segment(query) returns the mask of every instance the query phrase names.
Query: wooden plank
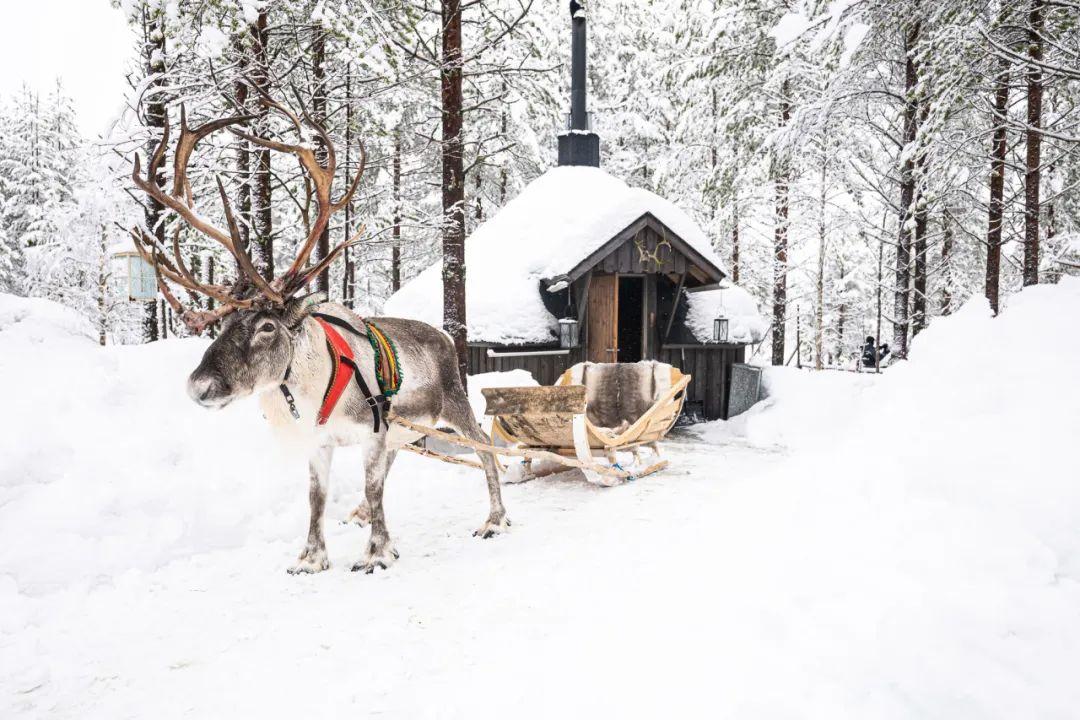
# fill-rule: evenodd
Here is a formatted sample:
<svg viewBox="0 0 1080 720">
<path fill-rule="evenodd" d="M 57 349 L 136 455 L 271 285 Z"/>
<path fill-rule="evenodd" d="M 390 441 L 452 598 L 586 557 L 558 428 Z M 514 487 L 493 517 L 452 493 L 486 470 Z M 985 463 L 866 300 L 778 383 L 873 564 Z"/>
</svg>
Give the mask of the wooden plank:
<svg viewBox="0 0 1080 720">
<path fill-rule="evenodd" d="M 688 360 L 692 357 L 693 369 L 690 374 L 697 378 L 701 378 L 702 382 L 698 383 L 694 399 L 703 402 L 707 395 L 708 385 L 707 362 L 707 353 L 703 352 L 699 350 L 695 350 L 692 355 L 688 352 Z"/>
<path fill-rule="evenodd" d="M 706 363 L 707 381 L 706 386 L 705 411 L 706 417 L 715 418 L 720 417 L 723 369 L 723 353 L 704 353 Z"/>
<path fill-rule="evenodd" d="M 589 294 L 588 331 L 588 347 L 587 360 L 594 362 L 615 362 L 617 358 L 618 281 L 615 275 L 593 274 Z"/>
<path fill-rule="evenodd" d="M 484 388 L 482 392 L 487 404 L 485 415 L 526 415 L 539 414 L 548 415 L 558 413 L 584 413 L 586 403 L 586 388 L 580 385 L 560 386 Z"/>
<path fill-rule="evenodd" d="M 577 290 L 577 307 L 579 327 L 584 331 L 584 327 L 587 311 L 587 307 L 589 286 L 591 281 L 592 271 L 590 270 L 583 279 L 574 282 Z M 580 337 L 579 341 L 584 342 L 584 337 Z"/>
<path fill-rule="evenodd" d="M 668 338 L 681 301 L 682 293 L 687 273 L 683 272 L 680 275 L 673 302 L 662 337 L 661 343 L 666 343 Z"/>
</svg>

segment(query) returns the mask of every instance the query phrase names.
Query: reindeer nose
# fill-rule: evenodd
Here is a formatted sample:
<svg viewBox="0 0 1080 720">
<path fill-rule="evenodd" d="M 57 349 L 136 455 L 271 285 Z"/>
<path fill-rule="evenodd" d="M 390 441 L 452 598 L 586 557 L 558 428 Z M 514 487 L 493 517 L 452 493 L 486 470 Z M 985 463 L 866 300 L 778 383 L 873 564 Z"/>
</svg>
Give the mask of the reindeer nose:
<svg viewBox="0 0 1080 720">
<path fill-rule="evenodd" d="M 197 403 L 205 407 L 217 406 L 219 400 L 227 396 L 231 389 L 227 383 L 210 375 L 202 375 L 195 373 L 189 378 L 187 387 L 189 396 Z"/>
</svg>

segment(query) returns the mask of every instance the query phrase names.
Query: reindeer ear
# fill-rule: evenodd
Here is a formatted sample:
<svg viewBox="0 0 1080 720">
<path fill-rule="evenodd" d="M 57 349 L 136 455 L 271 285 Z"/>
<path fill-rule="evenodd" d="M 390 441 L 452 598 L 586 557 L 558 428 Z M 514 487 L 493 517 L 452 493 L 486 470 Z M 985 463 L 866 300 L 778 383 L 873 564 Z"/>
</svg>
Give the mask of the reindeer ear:
<svg viewBox="0 0 1080 720">
<path fill-rule="evenodd" d="M 304 296 L 295 298 L 288 301 L 285 307 L 282 317 L 282 321 L 287 326 L 291 328 L 295 328 L 320 304 L 327 302 L 327 296 L 325 292 L 315 292 Z"/>
</svg>

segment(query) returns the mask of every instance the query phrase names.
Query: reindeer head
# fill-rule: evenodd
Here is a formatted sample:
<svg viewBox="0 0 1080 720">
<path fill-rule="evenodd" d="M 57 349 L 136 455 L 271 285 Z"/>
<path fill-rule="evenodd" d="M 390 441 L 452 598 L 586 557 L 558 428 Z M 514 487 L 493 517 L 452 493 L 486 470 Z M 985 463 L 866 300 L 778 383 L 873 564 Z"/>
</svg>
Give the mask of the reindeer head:
<svg viewBox="0 0 1080 720">
<path fill-rule="evenodd" d="M 302 296 L 302 290 L 344 250 L 358 242 L 364 228 L 329 251 L 315 264 L 307 265 L 319 237 L 328 228 L 331 215 L 346 206 L 357 189 L 365 165 L 362 145 L 359 167 L 341 199 L 334 202 L 331 196 L 336 167 L 336 153 L 326 130 L 304 111 L 303 122 L 295 113 L 264 95 L 260 102 L 284 115 L 303 139 L 305 124 L 315 131 L 325 150 L 325 159 L 321 162 L 313 148 L 305 144 L 293 145 L 251 135 L 232 127 L 253 117 L 241 116 L 213 120 L 194 128 L 188 128 L 185 108 L 181 105 L 181 126 L 174 153 L 172 191 L 167 193 L 157 180 L 169 143 L 170 128 L 167 117 L 160 142 L 149 160 L 145 177 L 142 173 L 139 155 L 135 156 L 132 181 L 155 202 L 176 214 L 187 225 L 224 246 L 235 259 L 239 277 L 232 287 L 203 283 L 191 274 L 181 254 L 179 222 L 172 235 L 172 260 L 155 237 L 138 228 L 131 231 L 140 255 L 155 267 L 160 291 L 186 325 L 196 334 L 225 319 L 220 335 L 209 347 L 187 383 L 190 396 L 206 407 L 219 407 L 280 382 L 292 359 L 296 331 L 315 304 L 326 300 L 321 294 Z M 317 211 L 289 269 L 272 281 L 258 273 L 242 239 L 220 176 L 217 183 L 228 231 L 217 228 L 195 210 L 186 167 L 199 140 L 223 128 L 258 146 L 296 156 L 303 174 L 308 210 L 314 205 Z M 169 281 L 186 289 L 190 295 L 202 294 L 219 303 L 215 310 L 193 310 L 185 308 L 171 291 Z"/>
<path fill-rule="evenodd" d="M 292 361 L 296 334 L 300 325 L 316 305 L 326 301 L 324 293 L 315 293 L 288 301 L 284 306 L 238 311 L 228 316 L 223 322 L 220 335 L 205 352 L 201 362 L 188 378 L 188 392 L 193 400 L 204 407 L 221 408 L 237 399 L 277 387 Z"/>
</svg>

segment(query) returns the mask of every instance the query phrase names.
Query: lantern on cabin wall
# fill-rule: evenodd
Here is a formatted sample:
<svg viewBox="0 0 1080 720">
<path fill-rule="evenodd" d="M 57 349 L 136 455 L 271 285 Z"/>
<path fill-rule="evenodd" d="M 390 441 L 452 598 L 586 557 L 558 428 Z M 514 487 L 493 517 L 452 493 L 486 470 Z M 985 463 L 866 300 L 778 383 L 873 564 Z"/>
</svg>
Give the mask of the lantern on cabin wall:
<svg viewBox="0 0 1080 720">
<path fill-rule="evenodd" d="M 120 266 L 120 274 L 127 289 L 127 294 L 129 301 L 151 301 L 156 299 L 158 290 L 156 273 L 154 267 L 144 259 L 132 245 L 123 245 L 113 249 L 111 256 L 114 262 Z"/>
<path fill-rule="evenodd" d="M 721 285 L 720 292 L 720 304 L 717 316 L 714 320 L 713 327 L 713 341 L 722 344 L 729 342 L 729 321 L 724 310 L 723 299 L 723 288 Z"/>
<path fill-rule="evenodd" d="M 723 344 L 728 342 L 729 336 L 729 319 L 721 315 L 714 319 L 713 332 L 713 338 L 714 342 Z"/>
<path fill-rule="evenodd" d="M 572 318 L 559 319 L 559 332 L 560 348 L 569 349 L 577 346 L 579 339 L 579 324 L 577 320 Z"/>
</svg>

